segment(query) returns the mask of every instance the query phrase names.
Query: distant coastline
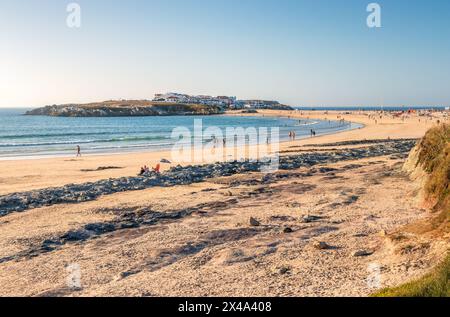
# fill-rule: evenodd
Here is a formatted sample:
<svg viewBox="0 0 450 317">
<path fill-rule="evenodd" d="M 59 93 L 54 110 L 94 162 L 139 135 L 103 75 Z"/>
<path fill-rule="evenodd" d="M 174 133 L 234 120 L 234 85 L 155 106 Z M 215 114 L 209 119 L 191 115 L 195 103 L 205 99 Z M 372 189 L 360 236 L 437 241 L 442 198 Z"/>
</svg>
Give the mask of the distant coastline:
<svg viewBox="0 0 450 317">
<path fill-rule="evenodd" d="M 266 108 L 263 110 L 284 110 L 288 111 L 292 110 L 303 111 L 390 111 L 388 112 L 397 111 L 406 111 L 410 110 L 423 111 L 444 111 L 449 109 L 445 106 L 412 106 L 408 107 L 396 106 L 379 107 L 373 106 L 319 106 L 321 107 L 286 106 L 286 109 L 280 109 L 276 107 L 272 109 Z M 52 109 L 58 108 L 62 109 L 76 106 L 76 107 L 80 106 L 82 108 L 84 104 L 68 104 L 66 105 L 57 105 L 38 107 L 4 107 L 0 109 L 5 110 L 22 110 L 24 115 L 37 115 L 60 116 L 71 116 L 69 115 L 58 115 L 55 113 L 51 115 L 45 112 L 51 113 Z M 168 114 L 165 116 L 174 115 L 197 115 L 196 113 L 185 113 L 181 112 Z M 251 113 L 252 111 L 256 114 L 258 109 L 242 109 L 242 113 Z M 226 110 L 224 111 L 214 111 L 211 115 L 224 114 Z M 164 116 L 164 114 L 149 114 L 147 115 L 143 114 L 140 116 Z M 123 114 L 117 116 L 137 116 L 138 114 L 134 113 L 130 113 L 130 115 Z M 208 113 L 199 113 L 198 115 L 208 115 Z M 170 103 L 166 103 L 167 107 Z M 198 106 L 204 106 L 203 104 Z M 99 109 L 96 111 L 100 111 L 100 107 Z M 154 108 L 155 111 L 158 108 Z M 132 112 L 131 108 L 129 111 Z"/>
<path fill-rule="evenodd" d="M 175 93 L 170 93 L 166 94 L 156 94 L 154 100 L 112 100 L 82 104 L 77 103 L 57 105 L 49 105 L 27 111 L 24 115 L 34 115 L 58 117 L 127 117 L 156 116 L 215 115 L 222 114 L 228 110 L 247 110 L 260 109 L 283 110 L 295 110 L 292 107 L 281 104 L 277 101 L 257 100 L 239 100 L 235 97 L 219 96 L 215 97 L 205 95 L 197 96 Z"/>
</svg>

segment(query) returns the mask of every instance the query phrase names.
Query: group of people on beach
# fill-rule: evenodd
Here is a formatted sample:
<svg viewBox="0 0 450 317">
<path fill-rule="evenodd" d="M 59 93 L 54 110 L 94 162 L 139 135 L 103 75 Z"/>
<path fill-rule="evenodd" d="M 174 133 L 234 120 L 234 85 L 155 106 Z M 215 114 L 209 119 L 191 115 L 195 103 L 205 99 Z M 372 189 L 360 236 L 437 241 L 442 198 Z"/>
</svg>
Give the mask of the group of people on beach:
<svg viewBox="0 0 450 317">
<path fill-rule="evenodd" d="M 143 176 L 141 175 L 149 174 L 151 171 L 155 173 L 160 174 L 160 165 L 159 163 L 154 167 L 150 169 L 147 165 L 142 166 L 138 175 L 139 176 Z"/>
<path fill-rule="evenodd" d="M 156 166 L 151 168 L 151 169 L 146 165 L 140 168 L 140 170 L 138 174 L 138 176 L 142 176 L 143 175 L 148 174 L 151 172 L 153 172 L 157 174 L 161 174 L 160 173 L 161 166 L 159 162 Z M 76 147 L 76 151 L 77 151 L 76 157 L 81 157 L 81 148 L 78 144 Z"/>
<path fill-rule="evenodd" d="M 296 132 L 294 131 L 290 131 L 289 134 L 289 139 L 293 141 L 296 140 Z M 316 131 L 312 129 L 311 128 L 310 133 L 311 137 L 315 137 L 316 135 Z"/>
<path fill-rule="evenodd" d="M 295 140 L 296 138 L 296 132 L 295 131 L 291 131 L 290 130 L 289 135 L 290 140 Z"/>
</svg>

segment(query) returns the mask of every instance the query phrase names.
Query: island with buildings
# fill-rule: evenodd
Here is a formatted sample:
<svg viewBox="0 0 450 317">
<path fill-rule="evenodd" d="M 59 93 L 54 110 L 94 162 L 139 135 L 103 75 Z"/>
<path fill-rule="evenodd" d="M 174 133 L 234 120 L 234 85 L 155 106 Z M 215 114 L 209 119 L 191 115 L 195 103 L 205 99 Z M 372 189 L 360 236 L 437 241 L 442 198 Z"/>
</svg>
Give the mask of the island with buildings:
<svg viewBox="0 0 450 317">
<path fill-rule="evenodd" d="M 281 104 L 277 101 L 255 100 L 239 100 L 235 97 L 225 96 L 215 96 L 201 95 L 195 96 L 177 93 L 167 93 L 165 94 L 156 94 L 152 100 L 111 100 L 107 101 L 83 104 L 75 104 L 51 105 L 27 111 L 25 115 L 40 115 L 66 117 L 114 117 L 137 116 L 161 116 L 184 115 L 213 115 L 222 114 L 226 111 L 239 109 L 248 110 L 264 109 L 279 110 L 293 110 L 290 106 Z"/>
</svg>

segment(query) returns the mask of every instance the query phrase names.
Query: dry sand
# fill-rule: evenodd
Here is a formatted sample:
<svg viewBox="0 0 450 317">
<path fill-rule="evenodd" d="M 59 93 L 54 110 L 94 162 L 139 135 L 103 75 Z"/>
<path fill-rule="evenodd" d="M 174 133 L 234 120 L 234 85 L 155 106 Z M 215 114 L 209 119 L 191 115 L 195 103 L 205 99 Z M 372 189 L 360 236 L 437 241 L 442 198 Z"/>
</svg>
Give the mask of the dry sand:
<svg viewBox="0 0 450 317">
<path fill-rule="evenodd" d="M 200 210 L 178 219 L 160 221 L 156 224 L 111 232 L 86 241 L 68 243 L 51 252 L 0 261 L 0 295 L 41 296 L 330 296 L 365 296 L 381 286 L 398 284 L 424 273 L 439 260 L 448 245 L 443 241 L 435 241 L 401 232 L 402 226 L 429 216 L 429 212 L 416 205 L 414 198 L 417 193 L 415 186 L 400 170 L 404 160 L 382 157 L 327 165 L 334 170 L 314 173 L 310 176 L 299 176 L 300 172 L 308 173 L 308 168 L 285 172 L 288 176 L 270 184 L 260 184 L 261 175 L 257 173 L 210 180 L 199 184 L 112 194 L 90 202 L 56 205 L 0 217 L 0 260 L 40 246 L 43 241 L 80 228 L 86 224 L 110 221 L 127 212 L 152 211 L 164 213 L 181 211 L 201 205 Z M 0 162 L 0 194 L 135 174 L 142 164 L 155 165 L 162 157 L 171 158 L 168 152 L 84 157 L 80 159 L 60 158 Z M 343 114 L 346 120 L 365 124 L 362 129 L 281 144 L 281 151 L 299 151 L 304 145 L 353 140 L 391 138 L 419 138 L 436 122 L 413 116 L 405 120 L 383 118 L 376 123 L 365 114 Z M 334 112 L 282 113 L 264 110 L 260 115 L 289 115 L 300 118 L 336 119 L 339 113 Z M 73 268 L 80 267 L 81 289 L 69 288 L 67 282 Z M 81 169 L 95 169 L 101 166 L 115 166 L 123 168 L 82 173 Z M 324 250 L 315 248 L 316 242 L 326 242 L 331 248 Z M 358 250 L 370 251 L 371 255 L 362 257 L 352 256 Z M 305 215 L 318 216 L 316 220 L 309 222 L 302 220 Z M 256 227 L 249 225 L 250 216 L 262 224 Z"/>
</svg>

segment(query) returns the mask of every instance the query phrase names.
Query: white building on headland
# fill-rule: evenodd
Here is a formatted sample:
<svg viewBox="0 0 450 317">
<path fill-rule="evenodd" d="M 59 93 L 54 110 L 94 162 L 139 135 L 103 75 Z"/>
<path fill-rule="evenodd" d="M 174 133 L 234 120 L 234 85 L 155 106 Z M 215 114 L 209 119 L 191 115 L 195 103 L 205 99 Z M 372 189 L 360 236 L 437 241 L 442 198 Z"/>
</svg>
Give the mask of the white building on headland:
<svg viewBox="0 0 450 317">
<path fill-rule="evenodd" d="M 224 96 L 219 96 L 215 97 L 207 95 L 201 95 L 195 96 L 184 94 L 170 92 L 165 94 L 155 94 L 153 101 L 162 102 L 185 103 L 193 103 L 198 104 L 213 105 L 223 107 L 232 107 L 236 102 L 236 97 Z"/>
<path fill-rule="evenodd" d="M 270 109 L 293 110 L 289 106 L 283 105 L 277 101 L 267 100 L 239 100 L 234 96 L 220 96 L 198 95 L 197 96 L 171 92 L 164 94 L 155 94 L 153 101 L 157 102 L 180 103 L 201 104 L 208 105 L 217 106 L 228 109 Z"/>
</svg>

